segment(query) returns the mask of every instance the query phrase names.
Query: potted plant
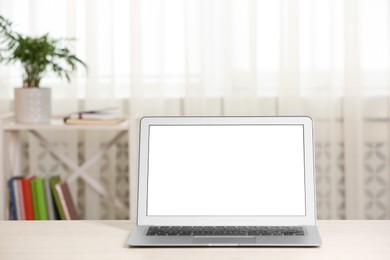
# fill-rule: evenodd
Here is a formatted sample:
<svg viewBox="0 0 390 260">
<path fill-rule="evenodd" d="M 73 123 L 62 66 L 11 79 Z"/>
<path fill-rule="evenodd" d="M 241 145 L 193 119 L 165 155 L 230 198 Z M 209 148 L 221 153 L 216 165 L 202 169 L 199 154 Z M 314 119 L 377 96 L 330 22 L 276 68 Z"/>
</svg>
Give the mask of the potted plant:
<svg viewBox="0 0 390 260">
<path fill-rule="evenodd" d="M 72 53 L 65 45 L 66 40 L 73 40 L 71 39 L 57 39 L 50 37 L 48 33 L 38 37 L 33 37 L 25 36 L 12 30 L 12 23 L 4 17 L 0 15 L 0 62 L 7 64 L 15 63 L 20 64 L 23 70 L 22 79 L 23 77 L 23 86 L 15 89 L 15 117 L 17 122 L 24 123 L 40 123 L 49 122 L 51 115 L 51 93 L 49 88 L 42 88 L 40 85 L 42 78 L 50 71 L 54 72 L 58 77 L 63 78 L 70 82 L 71 73 L 75 71 L 78 65 L 82 65 L 86 69 L 86 64 Z"/>
</svg>

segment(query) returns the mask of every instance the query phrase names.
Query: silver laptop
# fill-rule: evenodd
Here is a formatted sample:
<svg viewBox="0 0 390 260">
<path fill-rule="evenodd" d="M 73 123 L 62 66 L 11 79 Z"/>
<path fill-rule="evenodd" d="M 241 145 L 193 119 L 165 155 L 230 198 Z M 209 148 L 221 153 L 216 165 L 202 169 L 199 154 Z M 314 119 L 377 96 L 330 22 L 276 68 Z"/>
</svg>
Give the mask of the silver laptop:
<svg viewBox="0 0 390 260">
<path fill-rule="evenodd" d="M 318 246 L 322 243 L 316 224 L 315 184 L 312 121 L 309 117 L 144 117 L 140 124 L 140 150 L 137 224 L 133 230 L 127 242 L 129 246 Z"/>
</svg>

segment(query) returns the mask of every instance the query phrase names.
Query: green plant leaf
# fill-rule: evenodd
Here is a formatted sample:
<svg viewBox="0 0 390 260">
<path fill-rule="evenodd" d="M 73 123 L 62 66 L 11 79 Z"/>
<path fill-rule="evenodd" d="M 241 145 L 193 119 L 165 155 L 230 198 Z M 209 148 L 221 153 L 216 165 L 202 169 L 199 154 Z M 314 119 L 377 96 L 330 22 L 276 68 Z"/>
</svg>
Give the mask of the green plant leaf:
<svg viewBox="0 0 390 260">
<path fill-rule="evenodd" d="M 12 22 L 0 15 L 0 61 L 6 64 L 13 63 L 20 63 L 23 69 L 23 87 L 38 87 L 43 76 L 51 70 L 53 72 L 60 78 L 65 78 L 69 83 L 71 73 L 77 70 L 78 66 L 83 66 L 87 71 L 87 64 L 73 54 L 69 48 L 64 47 L 66 41 L 74 40 L 74 38 L 51 38 L 48 33 L 38 37 L 33 37 L 25 36 L 12 30 Z"/>
</svg>

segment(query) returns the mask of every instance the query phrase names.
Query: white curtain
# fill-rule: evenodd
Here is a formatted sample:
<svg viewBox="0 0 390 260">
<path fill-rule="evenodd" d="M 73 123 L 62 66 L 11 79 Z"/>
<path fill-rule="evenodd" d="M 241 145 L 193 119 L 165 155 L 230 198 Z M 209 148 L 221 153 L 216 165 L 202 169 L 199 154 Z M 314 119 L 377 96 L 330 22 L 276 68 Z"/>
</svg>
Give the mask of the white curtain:
<svg viewBox="0 0 390 260">
<path fill-rule="evenodd" d="M 317 207 L 319 218 L 352 218 L 381 219 L 390 218 L 389 128 L 390 66 L 390 3 L 386 0 L 146 0 L 0 0 L 0 14 L 12 20 L 17 30 L 35 36 L 49 31 L 54 37 L 76 37 L 77 41 L 70 43 L 78 55 L 89 64 L 88 74 L 81 70 L 75 74 L 71 84 L 55 79 L 50 73 L 42 84 L 53 88 L 54 112 L 60 114 L 83 109 L 116 106 L 135 118 L 144 115 L 308 115 L 314 117 L 316 140 Z M 15 67 L 1 65 L 0 70 L 0 112 L 12 111 L 13 88 L 21 84 L 19 70 Z M 115 217 L 111 214 L 100 214 L 100 200 L 95 198 L 86 207 L 86 218 Z M 130 168 L 135 172 L 137 134 L 133 133 Z M 86 139 L 84 145 L 89 146 L 100 138 Z M 116 157 L 112 156 L 111 165 Z"/>
</svg>

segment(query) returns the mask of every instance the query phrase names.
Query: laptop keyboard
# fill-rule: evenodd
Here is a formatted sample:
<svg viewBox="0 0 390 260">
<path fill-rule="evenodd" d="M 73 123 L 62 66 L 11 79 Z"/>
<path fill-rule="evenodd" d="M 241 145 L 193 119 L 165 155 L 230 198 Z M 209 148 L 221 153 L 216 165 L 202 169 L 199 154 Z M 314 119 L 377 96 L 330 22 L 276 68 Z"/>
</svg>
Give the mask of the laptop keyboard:
<svg viewBox="0 0 390 260">
<path fill-rule="evenodd" d="M 148 236 L 304 236 L 305 234 L 303 227 L 291 226 L 274 226 L 270 227 L 258 226 L 150 226 L 146 234 Z"/>
</svg>

